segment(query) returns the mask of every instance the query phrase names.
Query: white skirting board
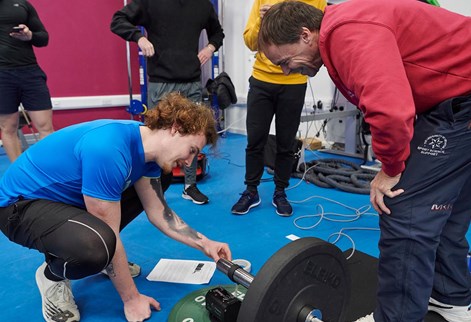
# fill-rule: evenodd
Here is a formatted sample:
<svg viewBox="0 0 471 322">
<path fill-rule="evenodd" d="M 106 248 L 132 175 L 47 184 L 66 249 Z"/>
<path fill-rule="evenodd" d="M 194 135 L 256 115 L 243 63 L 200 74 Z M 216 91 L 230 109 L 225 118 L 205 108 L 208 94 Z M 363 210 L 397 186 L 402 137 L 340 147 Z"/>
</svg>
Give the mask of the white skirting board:
<svg viewBox="0 0 471 322">
<path fill-rule="evenodd" d="M 67 110 L 74 109 L 97 108 L 118 107 L 125 106 L 129 106 L 130 102 L 130 95 L 107 95 L 105 96 L 94 96 L 72 97 L 52 97 L 53 110 Z M 137 94 L 133 94 L 133 100 L 141 100 L 141 96 Z"/>
</svg>

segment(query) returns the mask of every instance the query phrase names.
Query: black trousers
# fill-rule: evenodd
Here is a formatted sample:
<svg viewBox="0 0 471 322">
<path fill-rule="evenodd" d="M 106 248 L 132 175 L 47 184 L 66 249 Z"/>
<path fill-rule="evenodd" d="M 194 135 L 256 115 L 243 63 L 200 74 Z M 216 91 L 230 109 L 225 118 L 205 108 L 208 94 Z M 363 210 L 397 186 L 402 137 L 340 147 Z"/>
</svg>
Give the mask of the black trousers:
<svg viewBox="0 0 471 322">
<path fill-rule="evenodd" d="M 246 125 L 247 131 L 246 164 L 245 184 L 250 188 L 255 189 L 259 185 L 264 169 L 264 148 L 268 138 L 271 122 L 276 113 L 275 124 L 276 130 L 277 152 L 275 163 L 275 175 L 274 180 L 277 188 L 282 189 L 288 187 L 294 160 L 292 149 L 296 135 L 300 122 L 300 118 L 304 103 L 306 88 L 307 84 L 292 85 L 274 84 L 260 81 L 252 77 L 249 79 L 250 85 L 247 101 L 247 112 Z"/>
<path fill-rule="evenodd" d="M 391 211 L 391 215 L 380 215 L 380 241 L 378 307 L 374 314 L 375 321 L 422 321 L 427 312 L 428 300 L 430 296 L 443 303 L 467 307 L 471 301 L 471 276 L 466 259 L 470 247 L 466 238 L 471 218 L 471 96 L 450 99 L 417 118 L 410 147 L 411 152 L 399 182 L 393 189 L 402 188 L 405 192 L 394 198 L 385 198 L 385 203 Z"/>
<path fill-rule="evenodd" d="M 41 199 L 21 200 L 7 207 L 0 208 L 0 229 L 11 241 L 31 249 L 35 249 L 44 254 L 51 272 L 59 278 L 78 279 L 95 274 L 107 267 L 113 258 L 116 246 L 116 236 L 110 227 L 104 222 L 84 209 L 62 203 Z M 123 192 L 121 199 L 121 215 L 120 232 L 143 211 L 143 206 L 133 186 Z M 161 178 L 164 191 L 168 188 L 172 176 L 166 175 Z"/>
</svg>

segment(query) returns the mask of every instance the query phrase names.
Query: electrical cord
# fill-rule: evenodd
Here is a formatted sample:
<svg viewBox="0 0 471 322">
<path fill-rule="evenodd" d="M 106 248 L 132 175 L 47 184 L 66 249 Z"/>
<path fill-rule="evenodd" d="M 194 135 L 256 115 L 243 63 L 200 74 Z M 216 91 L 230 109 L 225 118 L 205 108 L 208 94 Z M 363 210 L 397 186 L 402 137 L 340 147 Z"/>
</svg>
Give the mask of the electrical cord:
<svg viewBox="0 0 471 322">
<path fill-rule="evenodd" d="M 314 110 L 312 113 L 313 115 L 317 114 L 317 108 L 318 108 L 323 105 L 316 105 L 316 100 L 313 89 L 310 78 L 309 80 L 308 78 L 308 85 L 310 93 L 313 100 L 314 106 Z M 319 131 L 318 127 L 316 126 L 316 122 L 313 120 L 307 123 L 306 133 L 305 138 L 307 138 L 311 128 L 314 125 L 316 131 Z M 304 108 L 306 116 L 308 114 L 306 108 L 305 110 Z"/>
<path fill-rule="evenodd" d="M 348 205 L 329 198 L 316 195 L 314 195 L 300 201 L 292 200 L 287 200 L 291 203 L 296 204 L 304 203 L 312 199 L 321 199 L 345 208 L 353 212 L 353 214 L 347 214 L 332 212 L 325 212 L 324 207 L 320 204 L 316 204 L 316 212 L 318 213 L 299 216 L 293 219 L 293 223 L 296 228 L 303 230 L 310 230 L 314 229 L 321 224 L 323 220 L 340 223 L 347 223 L 356 221 L 364 216 L 373 216 L 377 217 L 380 216 L 376 213 L 368 212 L 372 209 L 371 205 L 364 205 L 358 208 L 352 207 Z M 327 241 L 333 244 L 335 244 L 343 237 L 347 238 L 352 244 L 352 251 L 347 257 L 347 261 L 353 256 L 356 250 L 356 245 L 354 239 L 345 232 L 347 231 L 356 230 L 379 231 L 379 228 L 363 227 L 343 227 L 338 231 L 333 233 L 328 236 Z M 314 218 L 318 218 L 313 224 L 305 225 L 300 224 L 301 221 L 305 221 Z M 305 179 L 301 179 L 293 188 L 299 186 Z M 333 241 L 332 240 L 333 237 L 337 237 Z"/>
<path fill-rule="evenodd" d="M 229 165 L 232 165 L 237 167 L 244 168 L 245 166 L 246 165 L 237 164 L 232 162 L 230 157 L 231 157 L 230 153 L 224 153 L 216 152 L 218 153 L 213 152 L 211 153 L 207 153 L 208 157 L 211 157 L 215 159 L 226 160 Z"/>
<path fill-rule="evenodd" d="M 314 195 L 303 200 L 299 201 L 294 201 L 290 200 L 288 201 L 294 204 L 298 204 L 303 203 L 315 198 L 322 199 L 329 202 L 336 204 L 353 211 L 355 214 L 344 214 L 332 212 L 325 212 L 323 206 L 319 204 L 316 207 L 319 212 L 315 214 L 299 216 L 293 220 L 294 225 L 298 228 L 304 230 L 308 230 L 312 229 L 316 227 L 324 220 L 335 222 L 345 223 L 352 222 L 358 219 L 364 215 L 377 215 L 367 212 L 371 209 L 371 205 L 365 205 L 358 208 L 351 207 L 347 205 L 331 199 L 324 197 Z M 319 216 L 319 220 L 311 226 L 303 226 L 297 223 L 301 220 L 306 219 L 314 218 Z M 340 217 L 340 219 L 336 218 Z"/>
<path fill-rule="evenodd" d="M 348 238 L 352 244 L 352 251 L 346 259 L 349 260 L 354 254 L 356 250 L 356 245 L 352 237 L 351 237 L 343 231 L 350 230 L 362 230 L 375 231 L 379 231 L 380 229 L 379 228 L 359 227 L 350 227 L 346 228 L 347 227 L 340 229 L 340 231 L 333 233 L 332 234 L 328 236 L 327 241 L 333 244 L 335 244 L 339 241 L 342 236 Z M 333 236 L 337 236 L 337 237 L 334 241 L 330 241 Z"/>
<path fill-rule="evenodd" d="M 234 121 L 228 125 L 228 126 L 221 130 L 216 133 L 221 134 L 228 131 L 234 124 L 236 124 L 241 121 L 245 119 L 247 117 L 245 116 L 242 117 Z"/>
<path fill-rule="evenodd" d="M 306 173 L 312 169 L 318 166 L 318 164 L 314 164 L 314 165 L 310 167 L 305 169 L 301 178 L 300 178 L 301 180 L 293 186 L 285 189 L 286 191 L 291 190 L 297 187 L 304 181 L 306 181 L 305 178 Z"/>
</svg>

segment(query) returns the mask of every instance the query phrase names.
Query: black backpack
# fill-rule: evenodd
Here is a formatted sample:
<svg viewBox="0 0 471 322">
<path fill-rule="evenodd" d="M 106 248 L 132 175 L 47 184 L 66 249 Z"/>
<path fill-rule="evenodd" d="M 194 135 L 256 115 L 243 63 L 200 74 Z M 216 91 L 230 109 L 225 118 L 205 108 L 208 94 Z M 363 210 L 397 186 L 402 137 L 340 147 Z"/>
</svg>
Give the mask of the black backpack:
<svg viewBox="0 0 471 322">
<path fill-rule="evenodd" d="M 226 72 L 222 72 L 214 79 L 209 79 L 206 84 L 206 89 L 209 95 L 216 96 L 218 103 L 220 109 L 222 110 L 228 107 L 232 104 L 237 103 L 237 98 L 234 86 L 229 76 Z"/>
</svg>

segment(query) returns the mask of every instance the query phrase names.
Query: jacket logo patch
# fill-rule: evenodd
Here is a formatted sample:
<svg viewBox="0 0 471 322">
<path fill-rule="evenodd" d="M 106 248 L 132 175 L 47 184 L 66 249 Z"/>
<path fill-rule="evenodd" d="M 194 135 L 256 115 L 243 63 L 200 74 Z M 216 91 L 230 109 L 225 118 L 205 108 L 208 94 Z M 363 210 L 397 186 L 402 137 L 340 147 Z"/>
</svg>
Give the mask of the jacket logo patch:
<svg viewBox="0 0 471 322">
<path fill-rule="evenodd" d="M 444 152 L 445 148 L 447 144 L 447 139 L 442 135 L 432 135 L 427 138 L 422 145 L 417 147 L 421 154 L 435 156 L 446 153 Z"/>
<path fill-rule="evenodd" d="M 452 204 L 433 204 L 431 208 L 432 211 L 445 211 L 452 210 L 453 206 Z"/>
</svg>

